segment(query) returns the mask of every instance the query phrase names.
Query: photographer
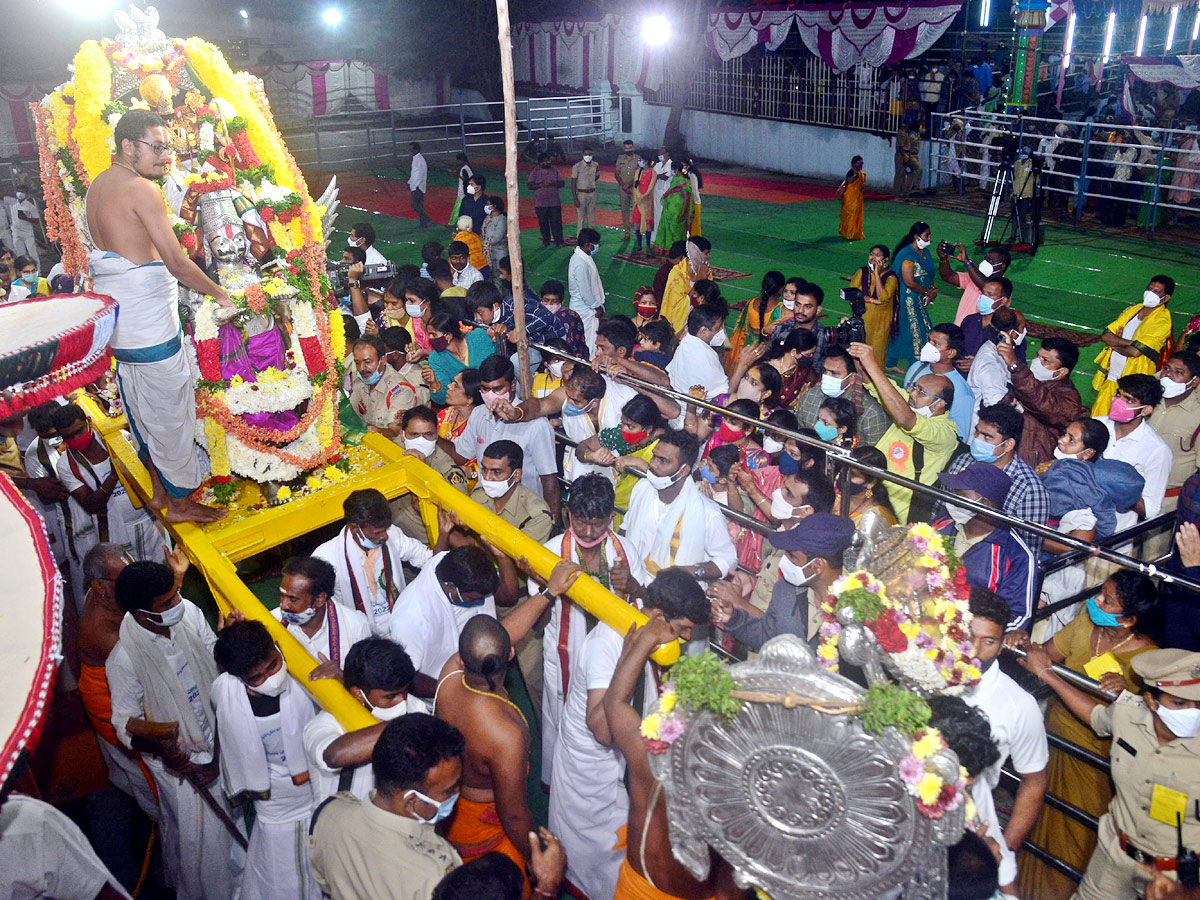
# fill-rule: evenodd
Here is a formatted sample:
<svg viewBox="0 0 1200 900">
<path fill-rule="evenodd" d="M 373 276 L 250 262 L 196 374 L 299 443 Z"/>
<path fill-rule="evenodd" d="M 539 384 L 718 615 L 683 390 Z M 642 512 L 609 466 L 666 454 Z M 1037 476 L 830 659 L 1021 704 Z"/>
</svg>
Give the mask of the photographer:
<svg viewBox="0 0 1200 900">
<path fill-rule="evenodd" d="M 954 319 L 954 324 L 961 326 L 966 317 L 977 312 L 978 299 L 987 278 L 1004 276 L 1012 260 L 1009 251 L 1000 247 L 989 248 L 977 265 L 969 259 L 965 246 L 960 243 L 951 244 L 942 240 L 937 248 L 939 274 L 943 281 L 963 290 Z M 963 264 L 966 270 L 960 273 L 953 270 L 950 264 L 951 258 Z"/>
</svg>

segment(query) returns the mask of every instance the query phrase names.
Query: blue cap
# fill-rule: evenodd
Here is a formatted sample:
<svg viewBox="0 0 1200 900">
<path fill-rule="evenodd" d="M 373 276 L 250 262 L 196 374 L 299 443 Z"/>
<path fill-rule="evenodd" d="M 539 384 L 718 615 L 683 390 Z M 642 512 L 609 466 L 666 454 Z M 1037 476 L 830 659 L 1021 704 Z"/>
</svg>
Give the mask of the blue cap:
<svg viewBox="0 0 1200 900">
<path fill-rule="evenodd" d="M 833 557 L 843 552 L 851 546 L 857 528 L 850 519 L 830 513 L 815 513 L 805 518 L 796 526 L 786 531 L 774 532 L 767 535 L 768 540 L 774 547 L 786 551 L 798 550 L 810 556 Z"/>
<path fill-rule="evenodd" d="M 955 474 L 943 472 L 937 477 L 943 486 L 950 490 L 970 490 L 979 494 L 997 508 L 1002 508 L 1012 485 L 1010 477 L 997 466 L 987 463 L 975 463 Z"/>
</svg>

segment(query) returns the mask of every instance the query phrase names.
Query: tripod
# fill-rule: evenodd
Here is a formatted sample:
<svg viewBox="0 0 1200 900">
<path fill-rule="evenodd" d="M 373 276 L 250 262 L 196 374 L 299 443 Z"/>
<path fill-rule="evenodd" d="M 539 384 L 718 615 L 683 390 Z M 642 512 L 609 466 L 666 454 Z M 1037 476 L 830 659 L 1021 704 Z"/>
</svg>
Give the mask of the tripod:
<svg viewBox="0 0 1200 900">
<path fill-rule="evenodd" d="M 1012 162 L 1006 157 L 1000 164 L 989 201 L 983 229 L 980 240 L 981 245 L 988 245 L 992 243 L 992 234 L 998 215 L 1006 196 L 1011 200 L 1014 177 Z M 996 243 L 1004 243 L 1003 238 L 1007 236 L 1007 225 Z"/>
<path fill-rule="evenodd" d="M 992 244 L 1006 244 L 1015 239 L 1020 249 L 1025 249 L 1032 255 L 1036 253 L 1041 237 L 1041 215 L 1043 199 L 1040 164 L 1034 159 L 1027 177 L 1033 181 L 1017 186 L 1015 169 L 1012 159 L 1006 156 L 1000 164 L 989 202 L 983 229 L 979 243 L 985 246 Z M 992 238 L 998 216 L 1006 199 L 1009 203 L 1011 211 L 1008 222 L 996 240 Z M 1032 189 L 1030 197 L 1023 199 L 1018 196 L 1029 185 Z M 1026 223 L 1026 212 L 1032 214 Z M 1015 233 L 1009 233 L 1009 223 Z"/>
</svg>

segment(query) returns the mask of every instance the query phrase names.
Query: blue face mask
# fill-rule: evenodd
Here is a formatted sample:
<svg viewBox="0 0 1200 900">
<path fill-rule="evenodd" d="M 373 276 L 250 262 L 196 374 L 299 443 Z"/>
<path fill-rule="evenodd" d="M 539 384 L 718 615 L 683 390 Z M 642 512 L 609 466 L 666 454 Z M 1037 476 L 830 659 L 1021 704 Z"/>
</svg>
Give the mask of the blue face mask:
<svg viewBox="0 0 1200 900">
<path fill-rule="evenodd" d="M 717 476 L 712 473 L 707 467 L 702 467 L 700 470 L 700 474 L 704 481 L 710 484 L 715 484 L 717 480 Z"/>
<path fill-rule="evenodd" d="M 600 245 L 596 245 L 591 249 L 590 254 L 591 256 L 595 256 L 598 251 Z"/>
<path fill-rule="evenodd" d="M 1095 626 L 1106 627 L 1119 627 L 1122 623 L 1119 617 L 1100 608 L 1097 598 L 1093 596 L 1087 599 L 1086 603 L 1089 617 Z"/>
<path fill-rule="evenodd" d="M 977 301 L 977 309 L 980 314 L 984 315 L 988 315 L 994 312 L 995 308 L 995 301 L 988 295 L 981 294 Z"/>
<path fill-rule="evenodd" d="M 370 375 L 363 375 L 360 373 L 361 380 L 367 385 L 372 386 L 380 380 L 382 376 L 382 365 L 375 372 Z"/>
<path fill-rule="evenodd" d="M 786 476 L 797 473 L 800 469 L 800 462 L 785 451 L 778 456 L 778 467 L 781 474 Z"/>
<path fill-rule="evenodd" d="M 983 463 L 991 463 L 996 461 L 998 457 L 998 448 L 979 437 L 974 437 L 970 444 L 970 451 L 973 458 L 977 461 Z"/>
<path fill-rule="evenodd" d="M 440 802 L 435 801 L 415 789 L 410 789 L 406 794 L 411 794 L 431 805 L 437 807 L 435 814 L 429 819 L 417 817 L 423 824 L 433 825 L 448 818 L 453 811 L 459 797 L 458 793 L 453 794 L 445 800 Z"/>
<path fill-rule="evenodd" d="M 816 433 L 823 441 L 830 442 L 834 440 L 838 434 L 837 428 L 818 420 L 813 426 Z"/>
<path fill-rule="evenodd" d="M 586 414 L 587 408 L 591 405 L 591 401 L 584 407 L 579 407 L 568 401 L 565 401 L 561 411 L 564 416 L 576 416 Z"/>
</svg>

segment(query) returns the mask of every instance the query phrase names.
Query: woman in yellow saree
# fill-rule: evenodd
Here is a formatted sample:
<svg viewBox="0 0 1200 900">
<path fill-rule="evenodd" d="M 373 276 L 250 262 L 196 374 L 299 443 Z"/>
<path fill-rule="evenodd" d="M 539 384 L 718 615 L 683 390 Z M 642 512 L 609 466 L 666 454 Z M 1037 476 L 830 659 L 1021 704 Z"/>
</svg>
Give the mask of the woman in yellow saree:
<svg viewBox="0 0 1200 900">
<path fill-rule="evenodd" d="M 839 233 L 843 237 L 850 241 L 863 240 L 865 236 L 863 230 L 864 209 L 863 202 L 863 191 L 865 183 L 865 175 L 862 171 L 863 161 L 862 156 L 853 156 L 851 167 L 837 191 L 842 200 Z"/>
<path fill-rule="evenodd" d="M 1090 413 L 1093 417 L 1107 415 L 1120 378 L 1129 374 L 1154 374 L 1162 364 L 1165 349 L 1172 336 L 1172 322 L 1167 303 L 1174 288 L 1174 282 L 1166 276 L 1156 276 L 1145 291 L 1143 303 L 1126 308 L 1115 321 L 1109 324 L 1101 336 L 1105 346 L 1096 358 L 1097 369 L 1091 384 L 1099 393 Z"/>
</svg>

